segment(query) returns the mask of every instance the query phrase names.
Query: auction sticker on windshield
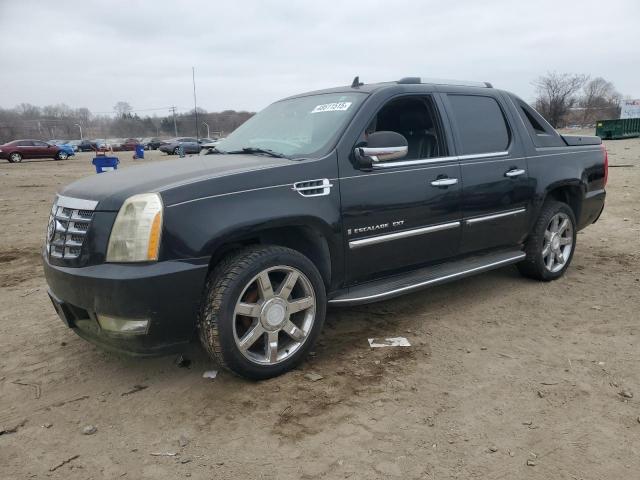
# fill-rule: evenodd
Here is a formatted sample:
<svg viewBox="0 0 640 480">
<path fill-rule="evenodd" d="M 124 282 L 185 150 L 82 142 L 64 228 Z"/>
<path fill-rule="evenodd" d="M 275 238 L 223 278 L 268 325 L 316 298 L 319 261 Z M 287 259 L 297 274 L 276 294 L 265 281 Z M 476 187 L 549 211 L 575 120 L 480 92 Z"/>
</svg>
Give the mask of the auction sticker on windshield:
<svg viewBox="0 0 640 480">
<path fill-rule="evenodd" d="M 317 105 L 310 113 L 315 113 L 335 111 L 347 111 L 352 104 L 352 102 L 336 102 L 332 103 Z"/>
</svg>

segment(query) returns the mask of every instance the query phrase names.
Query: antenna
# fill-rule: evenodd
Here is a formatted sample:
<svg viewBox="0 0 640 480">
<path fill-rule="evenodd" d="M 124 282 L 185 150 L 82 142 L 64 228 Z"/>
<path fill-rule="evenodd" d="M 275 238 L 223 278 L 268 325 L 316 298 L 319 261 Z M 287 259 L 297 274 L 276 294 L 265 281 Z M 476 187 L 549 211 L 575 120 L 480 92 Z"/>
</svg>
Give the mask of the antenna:
<svg viewBox="0 0 640 480">
<path fill-rule="evenodd" d="M 356 76 L 353 80 L 352 85 L 351 83 L 351 88 L 358 88 L 364 84 L 359 81 L 359 76 Z"/>
</svg>

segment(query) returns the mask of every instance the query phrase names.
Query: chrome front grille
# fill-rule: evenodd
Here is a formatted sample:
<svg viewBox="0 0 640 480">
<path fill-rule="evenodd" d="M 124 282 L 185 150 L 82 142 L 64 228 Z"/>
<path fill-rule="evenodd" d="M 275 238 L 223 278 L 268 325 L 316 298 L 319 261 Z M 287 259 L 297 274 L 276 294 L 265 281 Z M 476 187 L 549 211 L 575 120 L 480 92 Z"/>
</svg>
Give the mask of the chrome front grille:
<svg viewBox="0 0 640 480">
<path fill-rule="evenodd" d="M 58 196 L 52 208 L 48 226 L 46 247 L 50 257 L 64 259 L 75 259 L 80 256 L 83 244 L 98 202 L 68 197 Z"/>
</svg>

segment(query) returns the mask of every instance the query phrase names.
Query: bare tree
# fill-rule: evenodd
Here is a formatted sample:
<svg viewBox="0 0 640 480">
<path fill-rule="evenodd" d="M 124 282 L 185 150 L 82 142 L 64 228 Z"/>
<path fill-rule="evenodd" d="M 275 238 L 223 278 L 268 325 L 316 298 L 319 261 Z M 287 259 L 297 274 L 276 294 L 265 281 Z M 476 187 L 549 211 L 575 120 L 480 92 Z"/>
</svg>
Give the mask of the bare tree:
<svg viewBox="0 0 640 480">
<path fill-rule="evenodd" d="M 596 77 L 585 84 L 583 88 L 583 95 L 579 103 L 582 110 L 582 123 L 585 124 L 593 123 L 600 119 L 609 119 L 618 117 L 621 98 L 621 94 L 617 91 L 612 83 L 600 77 Z"/>
<path fill-rule="evenodd" d="M 118 115 L 119 117 L 123 117 L 128 115 L 132 110 L 132 109 L 131 105 L 127 102 L 123 101 L 119 101 L 113 106 L 114 110 Z"/>
<path fill-rule="evenodd" d="M 577 102 L 576 95 L 588 79 L 587 75 L 550 72 L 533 82 L 537 92 L 536 104 L 536 108 L 549 122 L 555 128 L 561 127 L 568 112 Z"/>
</svg>

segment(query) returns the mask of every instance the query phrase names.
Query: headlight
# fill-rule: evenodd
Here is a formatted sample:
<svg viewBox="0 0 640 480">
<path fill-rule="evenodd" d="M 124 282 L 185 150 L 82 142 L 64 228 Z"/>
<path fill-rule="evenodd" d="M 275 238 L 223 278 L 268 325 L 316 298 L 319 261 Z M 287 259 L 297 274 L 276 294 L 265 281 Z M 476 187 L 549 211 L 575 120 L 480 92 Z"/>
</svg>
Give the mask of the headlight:
<svg viewBox="0 0 640 480">
<path fill-rule="evenodd" d="M 108 245 L 106 262 L 135 262 L 156 261 L 158 257 L 162 227 L 163 206 L 160 195 L 156 193 L 148 193 L 130 196 L 120 208 L 112 229 Z"/>
</svg>

